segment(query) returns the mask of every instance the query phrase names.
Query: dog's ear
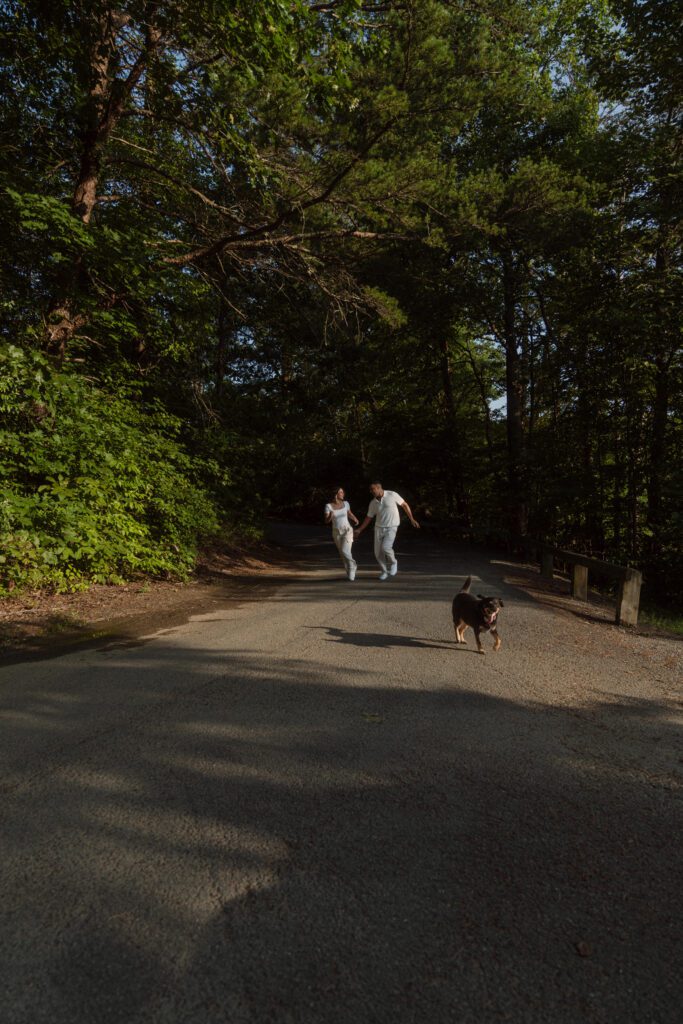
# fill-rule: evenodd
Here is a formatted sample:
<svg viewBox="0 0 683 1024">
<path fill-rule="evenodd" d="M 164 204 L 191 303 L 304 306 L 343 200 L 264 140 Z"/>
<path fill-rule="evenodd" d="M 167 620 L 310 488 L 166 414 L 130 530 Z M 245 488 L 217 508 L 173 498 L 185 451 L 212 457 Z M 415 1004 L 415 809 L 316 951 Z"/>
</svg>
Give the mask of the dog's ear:
<svg viewBox="0 0 683 1024">
<path fill-rule="evenodd" d="M 504 607 L 504 603 L 502 599 L 499 599 L 499 603 L 500 607 Z"/>
</svg>

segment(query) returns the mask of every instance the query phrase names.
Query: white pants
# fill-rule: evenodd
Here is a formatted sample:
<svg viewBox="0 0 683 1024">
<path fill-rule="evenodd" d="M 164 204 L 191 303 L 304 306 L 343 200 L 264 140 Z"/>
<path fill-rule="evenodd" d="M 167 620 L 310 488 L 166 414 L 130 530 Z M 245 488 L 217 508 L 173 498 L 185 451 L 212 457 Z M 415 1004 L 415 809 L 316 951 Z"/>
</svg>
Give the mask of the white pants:
<svg viewBox="0 0 683 1024">
<path fill-rule="evenodd" d="M 350 529 L 340 532 L 333 528 L 332 534 L 343 564 L 347 574 L 348 575 L 357 568 L 357 564 L 352 555 L 353 531 Z"/>
<path fill-rule="evenodd" d="M 397 532 L 398 527 L 381 528 L 375 527 L 374 532 L 374 551 L 375 557 L 381 568 L 384 572 L 388 572 L 390 568 L 396 564 L 397 560 L 393 550 L 393 547 Z"/>
</svg>

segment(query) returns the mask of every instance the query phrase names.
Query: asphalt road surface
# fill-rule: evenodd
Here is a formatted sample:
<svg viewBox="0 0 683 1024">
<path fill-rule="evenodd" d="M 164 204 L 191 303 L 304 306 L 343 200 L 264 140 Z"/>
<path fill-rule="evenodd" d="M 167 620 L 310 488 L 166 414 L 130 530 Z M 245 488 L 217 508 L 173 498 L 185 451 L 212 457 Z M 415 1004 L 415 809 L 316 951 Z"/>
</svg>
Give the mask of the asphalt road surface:
<svg viewBox="0 0 683 1024">
<path fill-rule="evenodd" d="M 379 583 L 365 535 L 356 547 L 362 570 L 353 585 L 343 579 L 333 546 L 319 530 L 291 529 L 304 569 L 299 579 L 252 590 L 249 600 L 227 601 L 136 643 L 83 648 L 2 668 L 0 775 L 0 1019 L 3 1024 L 434 1024 L 472 1022 L 661 1024 L 681 1021 L 682 933 L 680 643 L 644 638 L 546 606 L 509 582 L 511 567 L 478 554 L 439 548 L 405 525 L 399 535 L 400 573 L 388 583 Z M 453 643 L 449 600 L 470 571 L 477 591 L 502 595 L 502 650 L 483 657 Z"/>
</svg>

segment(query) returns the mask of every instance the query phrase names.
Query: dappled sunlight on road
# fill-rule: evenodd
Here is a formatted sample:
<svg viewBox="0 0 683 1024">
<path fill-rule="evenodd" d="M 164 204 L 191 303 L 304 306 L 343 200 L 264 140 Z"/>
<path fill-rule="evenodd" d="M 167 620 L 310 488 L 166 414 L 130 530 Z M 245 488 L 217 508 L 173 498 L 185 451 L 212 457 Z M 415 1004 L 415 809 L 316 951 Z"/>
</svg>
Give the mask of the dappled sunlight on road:
<svg viewBox="0 0 683 1024">
<path fill-rule="evenodd" d="M 676 980 L 669 967 L 681 913 L 671 839 L 679 826 L 672 790 L 680 781 L 681 720 L 657 669 L 632 679 L 628 649 L 576 653 L 570 626 L 566 645 L 556 642 L 553 613 L 507 589 L 501 653 L 461 658 L 448 623 L 452 582 L 430 577 L 425 563 L 421 572 L 377 594 L 378 582 L 349 592 L 332 579 L 288 583 L 270 600 L 183 624 L 141 646 L 82 651 L 6 669 L 0 689 L 6 742 L 0 751 L 6 908 L 13 908 L 12 941 L 3 938 L 9 1001 L 32 1008 L 31 1019 L 52 1024 L 213 1024 L 274 1020 L 305 1024 L 365 1020 L 371 1004 L 378 1022 L 451 1022 L 464 1006 L 473 1022 L 485 1011 L 517 1021 L 540 1020 L 538 1006 L 558 1023 L 629 1020 L 635 991 L 655 1020 L 670 1021 Z M 493 569 L 480 566 L 479 576 L 498 585 Z"/>
</svg>

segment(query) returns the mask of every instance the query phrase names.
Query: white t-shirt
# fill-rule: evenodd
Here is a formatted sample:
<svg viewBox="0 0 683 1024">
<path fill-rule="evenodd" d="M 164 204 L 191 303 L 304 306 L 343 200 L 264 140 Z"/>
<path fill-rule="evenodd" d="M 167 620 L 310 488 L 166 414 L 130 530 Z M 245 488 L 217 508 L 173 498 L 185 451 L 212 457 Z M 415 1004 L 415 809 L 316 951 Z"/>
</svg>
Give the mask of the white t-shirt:
<svg viewBox="0 0 683 1024">
<path fill-rule="evenodd" d="M 396 492 L 385 490 L 382 497 L 379 499 L 373 498 L 369 505 L 367 515 L 372 518 L 375 518 L 375 528 L 391 528 L 400 526 L 400 519 L 399 506 L 404 503 L 404 499 Z"/>
<path fill-rule="evenodd" d="M 351 529 L 351 525 L 348 519 L 348 513 L 350 510 L 350 504 L 345 500 L 342 508 L 336 509 L 329 503 L 325 505 L 325 514 L 331 513 L 332 517 L 332 527 L 339 532 L 342 532 Z"/>
</svg>

